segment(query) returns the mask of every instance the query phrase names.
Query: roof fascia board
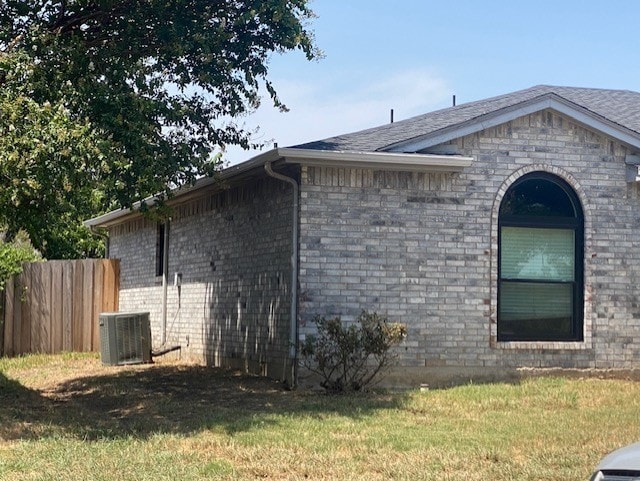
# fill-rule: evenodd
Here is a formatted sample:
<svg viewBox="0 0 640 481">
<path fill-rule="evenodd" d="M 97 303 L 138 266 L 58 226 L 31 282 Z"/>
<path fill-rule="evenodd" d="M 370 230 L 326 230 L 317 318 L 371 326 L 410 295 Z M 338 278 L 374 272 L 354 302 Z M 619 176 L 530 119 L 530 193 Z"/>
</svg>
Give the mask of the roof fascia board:
<svg viewBox="0 0 640 481">
<path fill-rule="evenodd" d="M 285 163 L 291 163 L 308 166 L 354 168 L 368 168 L 380 170 L 407 171 L 421 171 L 458 172 L 472 164 L 474 158 L 454 155 L 443 155 L 407 153 L 334 151 L 328 151 L 308 149 L 283 148 L 278 150 Z"/>
<path fill-rule="evenodd" d="M 540 97 L 475 118 L 421 137 L 397 143 L 385 148 L 385 152 L 418 152 L 427 148 L 487 129 L 545 109 L 552 109 L 574 119 L 578 122 L 634 147 L 640 149 L 640 135 L 602 117 L 576 104 L 566 100 L 554 94 L 546 94 Z"/>
<path fill-rule="evenodd" d="M 100 216 L 83 221 L 84 227 L 93 228 L 97 227 L 101 228 L 108 227 L 111 225 L 120 223 L 126 220 L 127 218 L 139 215 L 138 210 L 140 207 L 140 202 L 138 202 L 130 209 L 120 209 L 108 212 Z"/>
</svg>

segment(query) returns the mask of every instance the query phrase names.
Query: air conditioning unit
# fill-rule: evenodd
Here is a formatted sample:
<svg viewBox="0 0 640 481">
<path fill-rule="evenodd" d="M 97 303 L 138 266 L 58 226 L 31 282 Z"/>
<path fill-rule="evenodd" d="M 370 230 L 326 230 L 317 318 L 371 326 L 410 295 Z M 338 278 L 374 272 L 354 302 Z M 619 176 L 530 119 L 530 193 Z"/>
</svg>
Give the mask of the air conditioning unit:
<svg viewBox="0 0 640 481">
<path fill-rule="evenodd" d="M 103 364 L 112 365 L 118 365 L 135 364 L 151 362 L 151 347 L 150 316 L 148 312 L 125 312 L 121 313 L 103 313 L 99 316 L 101 356 Z"/>
</svg>

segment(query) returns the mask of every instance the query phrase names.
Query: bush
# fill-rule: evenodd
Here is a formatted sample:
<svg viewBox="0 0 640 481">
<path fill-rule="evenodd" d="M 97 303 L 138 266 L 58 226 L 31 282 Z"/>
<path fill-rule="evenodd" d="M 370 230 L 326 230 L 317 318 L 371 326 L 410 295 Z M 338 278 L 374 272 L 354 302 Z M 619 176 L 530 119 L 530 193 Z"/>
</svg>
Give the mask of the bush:
<svg viewBox="0 0 640 481">
<path fill-rule="evenodd" d="M 0 290 L 3 290 L 9 278 L 22 272 L 22 265 L 26 262 L 33 262 L 42 261 L 42 256 L 32 245 L 27 234 L 20 230 L 11 242 L 0 241 Z"/>
<path fill-rule="evenodd" d="M 314 319 L 317 329 L 317 335 L 308 335 L 300 350 L 303 366 L 322 377 L 321 386 L 330 391 L 358 391 L 373 383 L 392 364 L 396 357 L 391 348 L 399 344 L 406 336 L 406 325 L 392 322 L 374 312 L 363 311 L 355 323 L 345 326 L 339 317 L 329 320 L 319 316 Z"/>
</svg>

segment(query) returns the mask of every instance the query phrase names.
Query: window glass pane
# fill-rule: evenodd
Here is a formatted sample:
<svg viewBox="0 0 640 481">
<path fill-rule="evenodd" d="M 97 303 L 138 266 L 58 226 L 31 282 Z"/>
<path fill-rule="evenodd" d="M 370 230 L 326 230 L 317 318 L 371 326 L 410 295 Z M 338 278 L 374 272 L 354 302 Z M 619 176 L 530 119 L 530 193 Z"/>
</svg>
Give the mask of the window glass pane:
<svg viewBox="0 0 640 481">
<path fill-rule="evenodd" d="M 500 210 L 500 215 L 546 216 L 550 217 L 576 217 L 576 212 L 573 203 L 563 188 L 554 182 L 546 179 L 531 179 L 520 183 L 509 189 L 502 202 Z"/>
<path fill-rule="evenodd" d="M 502 281 L 500 290 L 499 335 L 502 339 L 507 338 L 522 340 L 559 340 L 573 338 L 573 284 L 551 284 L 514 282 Z"/>
<path fill-rule="evenodd" d="M 574 281 L 575 246 L 573 229 L 555 229 L 512 227 L 503 227 L 501 231 L 501 279 L 522 279 L 564 281 Z"/>
</svg>

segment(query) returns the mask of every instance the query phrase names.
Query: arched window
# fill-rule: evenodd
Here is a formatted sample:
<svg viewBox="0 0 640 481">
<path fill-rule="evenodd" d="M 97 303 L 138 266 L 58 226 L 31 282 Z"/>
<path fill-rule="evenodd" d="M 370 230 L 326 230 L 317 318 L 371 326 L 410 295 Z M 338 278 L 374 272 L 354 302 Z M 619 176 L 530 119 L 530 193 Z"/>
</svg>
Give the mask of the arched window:
<svg viewBox="0 0 640 481">
<path fill-rule="evenodd" d="M 566 182 L 556 176 L 541 172 L 534 172 L 519 178 L 507 191 L 502 201 L 499 212 L 498 323 L 498 341 L 583 341 L 583 269 L 584 221 L 582 208 L 575 192 Z"/>
</svg>

